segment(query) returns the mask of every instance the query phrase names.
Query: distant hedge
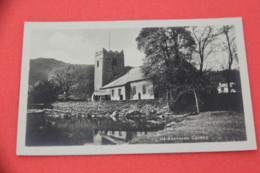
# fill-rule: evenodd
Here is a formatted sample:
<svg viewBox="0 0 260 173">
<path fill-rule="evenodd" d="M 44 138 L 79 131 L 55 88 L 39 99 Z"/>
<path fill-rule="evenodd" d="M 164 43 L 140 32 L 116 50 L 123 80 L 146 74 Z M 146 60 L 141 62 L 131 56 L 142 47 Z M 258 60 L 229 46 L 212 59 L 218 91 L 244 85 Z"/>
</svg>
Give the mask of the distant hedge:
<svg viewBox="0 0 260 173">
<path fill-rule="evenodd" d="M 204 102 L 203 108 L 207 111 L 208 110 L 228 110 L 243 111 L 243 103 L 242 94 L 240 93 L 227 93 L 223 94 L 205 95 L 202 98 Z"/>
<path fill-rule="evenodd" d="M 210 94 L 200 95 L 199 98 L 199 103 L 200 111 L 221 111 L 219 110 L 234 111 L 243 112 L 243 102 L 241 93 L 227 93 L 223 94 Z M 187 94 L 182 96 L 181 96 L 177 102 L 173 105 L 171 105 L 173 111 L 178 113 L 189 112 L 195 112 L 196 110 L 195 103 L 195 99 L 193 94 Z"/>
</svg>

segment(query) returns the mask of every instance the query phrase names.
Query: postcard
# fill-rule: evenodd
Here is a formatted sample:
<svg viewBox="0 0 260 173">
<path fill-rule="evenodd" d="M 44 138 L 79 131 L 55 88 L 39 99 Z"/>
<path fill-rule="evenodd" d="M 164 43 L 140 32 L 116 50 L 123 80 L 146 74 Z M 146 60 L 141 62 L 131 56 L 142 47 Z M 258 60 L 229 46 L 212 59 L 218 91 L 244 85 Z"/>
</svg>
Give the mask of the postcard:
<svg viewBox="0 0 260 173">
<path fill-rule="evenodd" d="M 105 154 L 160 153 L 195 152 L 229 151 L 256 150 L 256 142 L 245 49 L 242 22 L 242 18 L 224 18 L 222 19 L 162 20 L 86 22 L 25 22 L 22 62 L 17 140 L 17 155 L 82 155 Z"/>
</svg>

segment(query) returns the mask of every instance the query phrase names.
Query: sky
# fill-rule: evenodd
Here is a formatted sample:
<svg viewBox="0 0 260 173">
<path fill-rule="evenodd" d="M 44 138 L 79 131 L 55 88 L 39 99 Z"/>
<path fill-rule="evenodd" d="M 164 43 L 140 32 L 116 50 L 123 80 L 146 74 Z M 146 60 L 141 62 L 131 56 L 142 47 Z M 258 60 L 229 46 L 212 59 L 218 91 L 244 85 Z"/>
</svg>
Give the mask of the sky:
<svg viewBox="0 0 260 173">
<path fill-rule="evenodd" d="M 54 58 L 54 59 L 73 64 L 94 64 L 94 60 L 95 52 L 100 51 L 104 48 L 109 50 L 109 39 L 110 41 L 110 50 L 117 51 L 124 50 L 125 60 L 125 65 L 130 66 L 138 66 L 142 65 L 142 59 L 146 56 L 137 49 L 137 44 L 135 40 L 139 33 L 141 29 L 96 29 L 74 30 L 66 30 L 33 30 L 32 34 L 31 57 L 33 59 L 40 58 Z"/>
<path fill-rule="evenodd" d="M 53 58 L 67 63 L 76 64 L 94 64 L 94 57 L 96 52 L 100 51 L 104 48 L 108 50 L 110 44 L 110 50 L 115 51 L 119 51 L 123 50 L 125 58 L 125 65 L 134 67 L 143 65 L 143 59 L 145 55 L 137 49 L 137 45 L 136 38 L 139 34 L 141 28 L 131 28 L 127 29 L 85 29 L 77 30 L 75 29 L 71 30 L 67 29 L 61 30 L 32 30 L 31 55 L 31 59 L 42 58 Z M 215 48 L 215 52 L 212 53 L 207 59 L 204 66 L 205 68 L 213 70 L 220 70 L 227 69 L 228 54 L 220 48 Z M 225 40 L 224 35 L 223 35 L 218 38 L 219 45 L 224 44 Z M 193 55 L 194 60 L 198 62 L 198 55 Z M 237 68 L 237 64 L 233 63 L 233 68 Z"/>
</svg>

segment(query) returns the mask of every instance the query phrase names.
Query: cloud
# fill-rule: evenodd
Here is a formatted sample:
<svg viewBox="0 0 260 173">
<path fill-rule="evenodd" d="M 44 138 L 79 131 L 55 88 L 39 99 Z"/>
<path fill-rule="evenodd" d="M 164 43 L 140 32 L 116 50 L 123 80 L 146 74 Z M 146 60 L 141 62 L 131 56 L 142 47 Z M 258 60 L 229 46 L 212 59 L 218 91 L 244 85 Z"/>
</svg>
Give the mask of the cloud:
<svg viewBox="0 0 260 173">
<path fill-rule="evenodd" d="M 80 45 L 84 44 L 84 40 L 81 36 L 77 35 L 67 35 L 61 32 L 55 32 L 48 40 L 48 44 L 51 48 L 55 49 L 59 49 L 66 50 L 66 49 L 73 50 L 77 49 Z"/>
<path fill-rule="evenodd" d="M 85 38 L 80 35 L 76 34 L 69 34 L 65 32 L 60 31 L 56 31 L 51 34 L 48 38 L 44 40 L 44 44 L 42 48 L 41 47 L 42 51 L 39 53 L 41 57 L 55 58 L 55 59 L 70 63 L 77 64 L 81 63 L 86 64 L 91 64 L 93 63 L 93 59 L 94 53 L 92 56 L 90 51 L 87 51 L 92 47 L 90 47 L 88 42 Z"/>
<path fill-rule="evenodd" d="M 48 58 L 52 58 L 69 63 L 78 64 L 94 64 L 94 56 L 96 51 L 100 51 L 102 48 L 109 49 L 109 33 L 110 35 L 110 40 L 111 50 L 115 51 L 115 50 L 119 51 L 124 50 L 125 54 L 125 59 L 126 65 L 131 66 L 140 66 L 142 63 L 142 58 L 144 55 L 138 51 L 135 39 L 138 34 L 140 29 L 83 29 L 81 30 L 38 30 L 33 32 L 32 49 L 32 58 L 37 58 L 41 57 Z"/>
</svg>

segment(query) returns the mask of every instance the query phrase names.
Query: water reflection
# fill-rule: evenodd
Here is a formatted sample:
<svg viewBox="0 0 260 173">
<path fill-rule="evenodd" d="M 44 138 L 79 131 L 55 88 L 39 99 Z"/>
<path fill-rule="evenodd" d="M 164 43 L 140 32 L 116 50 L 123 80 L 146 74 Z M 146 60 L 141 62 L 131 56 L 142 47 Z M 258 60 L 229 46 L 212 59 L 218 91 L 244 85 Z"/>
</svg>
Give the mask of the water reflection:
<svg viewBox="0 0 260 173">
<path fill-rule="evenodd" d="M 145 132 L 137 131 L 97 131 L 95 135 L 94 136 L 94 140 L 93 144 L 101 145 L 112 144 L 122 144 L 126 143 L 135 137 L 148 134 L 150 132 L 144 131 Z"/>
<path fill-rule="evenodd" d="M 135 137 L 148 134 L 149 132 L 161 129 L 160 127 L 152 128 L 154 129 L 148 128 L 143 124 L 139 122 L 133 122 L 129 123 L 117 121 L 108 118 L 102 119 L 90 119 L 86 118 L 82 119 L 56 119 L 48 117 L 43 114 L 27 114 L 26 145 L 29 146 L 56 146 L 79 145 L 106 145 L 123 144 L 127 143 Z"/>
</svg>

